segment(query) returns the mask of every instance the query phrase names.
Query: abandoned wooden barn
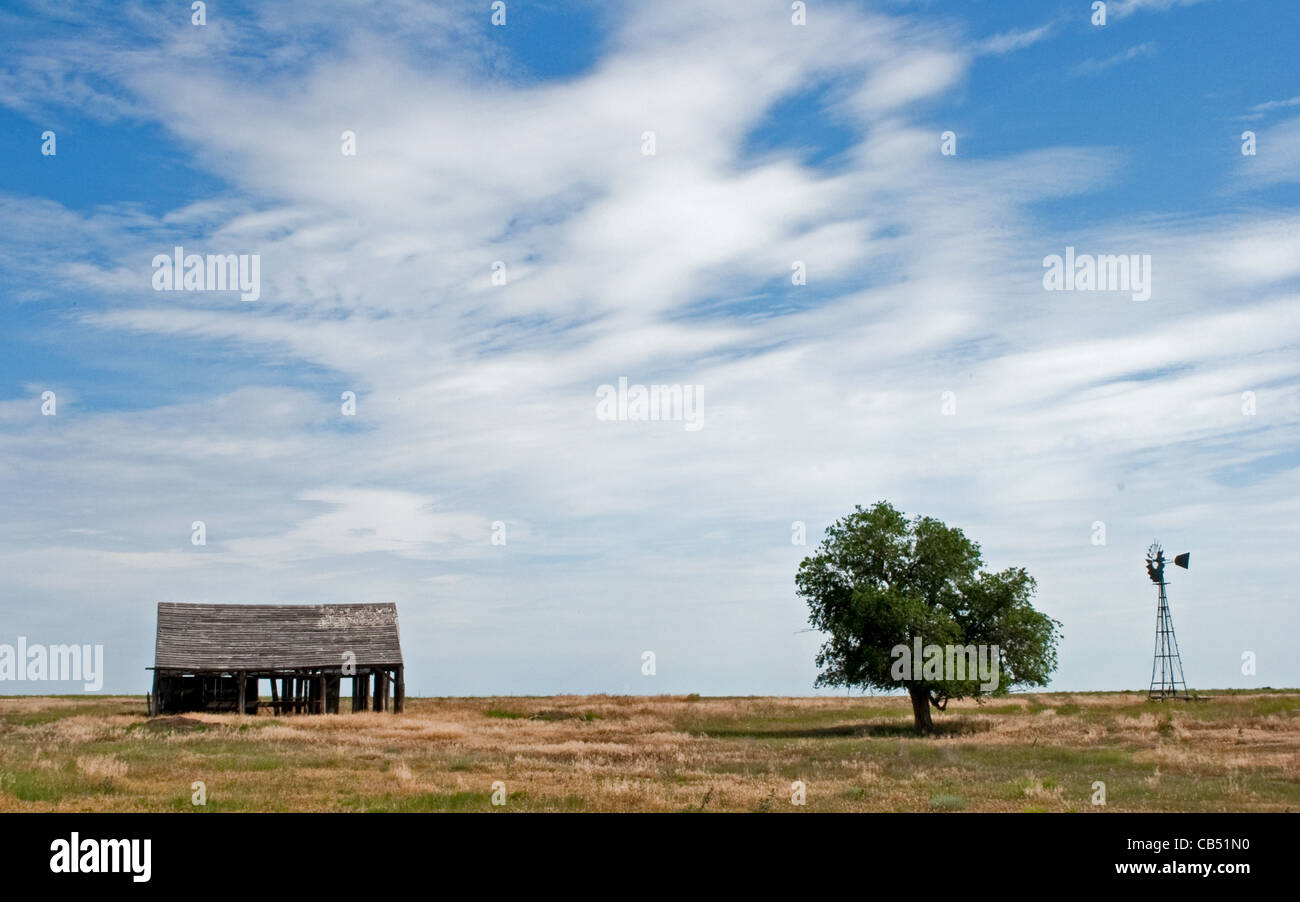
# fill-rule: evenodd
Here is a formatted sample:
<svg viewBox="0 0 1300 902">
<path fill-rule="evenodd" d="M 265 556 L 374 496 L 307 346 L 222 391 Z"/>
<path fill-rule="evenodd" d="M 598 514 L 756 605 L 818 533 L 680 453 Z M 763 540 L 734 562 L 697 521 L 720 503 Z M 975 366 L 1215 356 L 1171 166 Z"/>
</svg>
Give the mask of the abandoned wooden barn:
<svg viewBox="0 0 1300 902">
<path fill-rule="evenodd" d="M 158 603 L 153 690 L 149 702 L 150 716 L 195 711 L 257 713 L 261 704 L 269 704 L 275 714 L 338 713 L 342 679 L 351 679 L 352 711 L 403 711 L 405 690 L 396 608 L 392 603 L 309 605 L 261 605 Z M 269 702 L 262 702 L 261 681 L 269 682 Z"/>
</svg>

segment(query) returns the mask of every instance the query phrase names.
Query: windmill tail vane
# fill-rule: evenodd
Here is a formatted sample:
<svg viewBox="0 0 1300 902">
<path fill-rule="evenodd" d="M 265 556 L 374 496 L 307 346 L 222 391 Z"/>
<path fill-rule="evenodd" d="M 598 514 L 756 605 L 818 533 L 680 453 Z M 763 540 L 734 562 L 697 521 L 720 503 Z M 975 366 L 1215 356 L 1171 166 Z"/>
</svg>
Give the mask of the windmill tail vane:
<svg viewBox="0 0 1300 902">
<path fill-rule="evenodd" d="M 1189 699 L 1190 695 L 1187 689 L 1180 655 L 1167 596 L 1164 569 L 1166 561 L 1163 550 L 1158 543 L 1153 543 L 1148 551 L 1146 565 L 1149 578 L 1158 588 L 1158 599 L 1155 644 L 1151 681 L 1148 696 L 1151 700 L 1162 700 L 1170 698 Z M 1189 569 L 1190 553 L 1182 553 L 1174 558 L 1174 564 L 1185 569 Z"/>
</svg>

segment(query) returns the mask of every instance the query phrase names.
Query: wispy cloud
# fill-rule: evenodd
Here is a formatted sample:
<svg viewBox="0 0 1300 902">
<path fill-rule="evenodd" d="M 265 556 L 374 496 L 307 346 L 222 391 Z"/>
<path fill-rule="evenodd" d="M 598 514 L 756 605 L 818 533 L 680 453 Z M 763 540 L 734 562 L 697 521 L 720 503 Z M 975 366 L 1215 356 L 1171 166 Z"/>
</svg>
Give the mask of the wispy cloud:
<svg viewBox="0 0 1300 902">
<path fill-rule="evenodd" d="M 1136 59 L 1149 57 L 1155 55 L 1157 48 L 1155 42 L 1148 42 L 1132 46 L 1121 52 L 1108 57 L 1089 59 L 1077 65 L 1074 70 L 1077 75 L 1095 75 Z"/>
<path fill-rule="evenodd" d="M 1049 37 L 1054 32 L 1055 26 L 1052 22 L 1031 29 L 1003 32 L 984 39 L 975 44 L 976 53 L 985 54 L 1000 55 L 1016 51 L 1033 45 Z"/>
<path fill-rule="evenodd" d="M 1212 0 L 1110 0 L 1108 7 L 1108 16 L 1115 19 L 1123 19 L 1139 12 L 1167 12 L 1177 8 L 1195 6 Z"/>
<path fill-rule="evenodd" d="M 1300 183 L 1300 116 L 1262 127 L 1256 126 L 1255 155 L 1241 156 L 1238 162 L 1237 173 L 1241 184 L 1254 186 L 1287 183 Z M 1292 241 L 1287 252 L 1300 258 L 1300 243 Z"/>
<path fill-rule="evenodd" d="M 1238 121 L 1257 121 L 1263 118 L 1269 113 L 1279 110 L 1288 109 L 1300 105 L 1300 96 L 1284 99 L 1264 102 L 1252 106 L 1246 114 L 1236 117 Z"/>
</svg>

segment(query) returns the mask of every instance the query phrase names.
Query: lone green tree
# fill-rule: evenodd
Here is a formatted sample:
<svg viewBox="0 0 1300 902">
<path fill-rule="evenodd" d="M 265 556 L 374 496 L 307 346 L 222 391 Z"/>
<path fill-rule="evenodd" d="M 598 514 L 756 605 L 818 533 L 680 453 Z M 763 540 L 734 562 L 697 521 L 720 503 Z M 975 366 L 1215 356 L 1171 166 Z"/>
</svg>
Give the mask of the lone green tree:
<svg viewBox="0 0 1300 902">
<path fill-rule="evenodd" d="M 943 711 L 950 699 L 1004 694 L 1015 685 L 1045 685 L 1056 666 L 1060 623 L 1031 607 L 1036 581 L 1021 567 L 995 573 L 984 571 L 979 545 L 937 519 L 920 516 L 909 519 L 884 500 L 867 509 L 860 506 L 828 528 L 818 551 L 801 562 L 796 578 L 797 593 L 809 603 L 811 625 L 828 636 L 817 656 L 819 686 L 855 686 L 887 691 L 904 687 L 910 696 L 917 732 L 932 732 L 931 706 Z M 970 653 L 983 647 L 997 672 L 996 682 L 972 673 Z M 916 650 L 936 648 L 947 668 L 935 667 L 934 653 L 924 654 L 924 662 L 913 661 Z"/>
</svg>

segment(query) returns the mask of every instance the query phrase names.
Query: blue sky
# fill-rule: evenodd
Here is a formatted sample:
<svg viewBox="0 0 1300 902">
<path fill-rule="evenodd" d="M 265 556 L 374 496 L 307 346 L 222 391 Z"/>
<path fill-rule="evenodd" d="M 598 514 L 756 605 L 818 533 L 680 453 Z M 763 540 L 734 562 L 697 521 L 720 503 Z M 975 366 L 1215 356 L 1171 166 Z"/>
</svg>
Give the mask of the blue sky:
<svg viewBox="0 0 1300 902">
<path fill-rule="evenodd" d="M 1194 558 L 1170 592 L 1190 683 L 1204 687 L 1297 685 L 1300 668 L 1293 650 L 1300 415 L 1300 68 L 1294 63 L 1295 4 L 1218 0 L 1114 0 L 1101 27 L 1078 0 L 815 3 L 796 27 L 788 3 L 508 3 L 506 25 L 492 26 L 490 4 L 372 3 L 364 16 L 333 2 L 282 8 L 210 2 L 205 25 L 192 25 L 189 4 L 6 4 L 0 14 L 0 567 L 0 641 L 103 643 L 109 692 L 144 691 L 157 601 L 398 602 L 412 694 L 665 692 L 810 694 L 818 641 L 792 588 L 795 569 L 833 519 L 878 499 L 961 526 L 983 545 L 989 566 L 1025 565 L 1039 580 L 1038 605 L 1065 624 L 1058 689 L 1140 688 L 1149 674 L 1153 601 L 1140 564 L 1152 537 Z M 1141 303 L 1120 292 L 1044 292 L 1042 260 L 1069 245 L 1083 253 L 1151 255 L 1153 294 Z M 259 254 L 262 295 L 153 291 L 151 260 L 178 245 L 198 254 Z M 596 419 L 596 390 L 618 381 L 703 386 L 703 427 Z M 342 392 L 357 393 L 357 416 L 340 414 Z M 57 415 L 41 416 L 42 392 L 56 392 Z M 793 522 L 806 523 L 809 545 L 791 545 Z M 342 131 L 357 134 L 357 155 L 340 152 Z M 1242 652 L 1257 654 L 1258 674 L 1241 674 Z M 944 131 L 956 133 L 956 155 L 939 153 Z M 206 523 L 207 545 L 191 544 L 194 520 Z M 1256 133 L 1257 154 L 1241 154 L 1243 131 Z M 44 131 L 56 132 L 57 154 L 41 154 Z"/>
</svg>

